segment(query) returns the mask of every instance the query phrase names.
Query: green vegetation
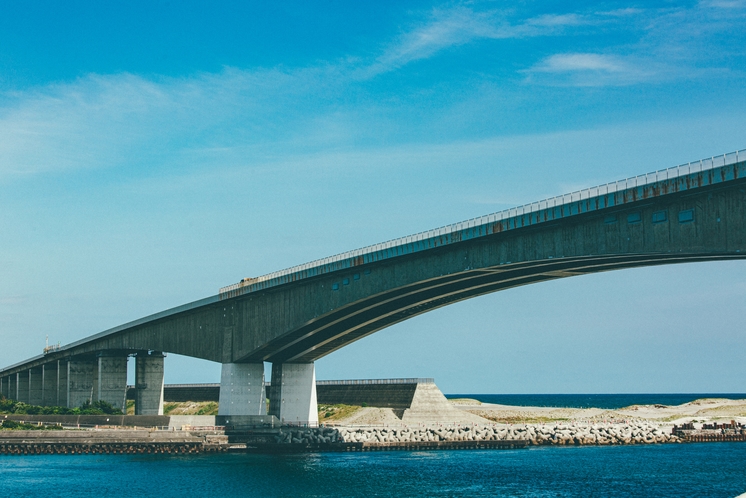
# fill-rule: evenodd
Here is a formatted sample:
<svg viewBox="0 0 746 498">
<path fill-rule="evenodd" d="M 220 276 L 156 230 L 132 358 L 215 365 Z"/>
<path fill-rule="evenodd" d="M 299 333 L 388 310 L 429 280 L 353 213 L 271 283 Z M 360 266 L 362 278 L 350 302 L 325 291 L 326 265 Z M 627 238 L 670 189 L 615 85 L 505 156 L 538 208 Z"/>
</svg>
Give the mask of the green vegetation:
<svg viewBox="0 0 746 498">
<path fill-rule="evenodd" d="M 0 423 L 0 430 L 62 430 L 62 427 L 58 425 L 47 426 L 35 424 L 32 424 L 10 420 L 2 420 Z"/>
<path fill-rule="evenodd" d="M 185 402 L 170 402 L 164 403 L 164 415 L 218 415 L 218 403 L 210 401 L 206 402 L 196 402 L 189 401 Z"/>
<path fill-rule="evenodd" d="M 336 404 L 332 405 L 322 404 L 318 406 L 319 411 L 318 416 L 320 422 L 327 422 L 345 419 L 353 414 L 361 408 L 360 406 L 347 405 L 343 404 Z"/>
<path fill-rule="evenodd" d="M 504 416 L 494 415 L 487 411 L 470 411 L 470 412 L 497 423 L 508 424 L 544 424 L 568 421 L 571 419 L 564 417 L 547 417 L 525 416 L 516 415 L 510 416 Z"/>
<path fill-rule="evenodd" d="M 447 400 L 451 403 L 455 405 L 480 405 L 483 403 L 482 402 L 475 399 L 469 398 L 455 398 Z"/>
<path fill-rule="evenodd" d="M 8 399 L 2 397 L 0 400 L 0 414 L 18 414 L 41 415 L 122 415 L 121 411 L 105 401 L 97 401 L 92 403 L 87 400 L 81 407 L 71 409 L 66 407 L 30 405 L 26 403 Z"/>
</svg>

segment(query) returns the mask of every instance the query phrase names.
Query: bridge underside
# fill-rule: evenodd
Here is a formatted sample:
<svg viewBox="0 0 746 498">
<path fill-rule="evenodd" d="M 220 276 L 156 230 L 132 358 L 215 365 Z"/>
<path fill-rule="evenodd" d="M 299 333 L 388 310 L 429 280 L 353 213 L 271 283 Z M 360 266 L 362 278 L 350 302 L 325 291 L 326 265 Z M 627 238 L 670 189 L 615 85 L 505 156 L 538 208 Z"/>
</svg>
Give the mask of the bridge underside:
<svg viewBox="0 0 746 498">
<path fill-rule="evenodd" d="M 515 264 L 507 264 L 440 277 L 390 291 L 350 304 L 311 322 L 287 335 L 269 343 L 259 350 L 239 360 L 244 362 L 301 363 L 313 362 L 357 340 L 394 324 L 443 306 L 475 297 L 515 287 L 561 278 L 608 271 L 669 264 L 746 259 L 746 255 L 740 253 L 704 255 L 663 253 L 659 254 L 635 254 L 552 259 Z"/>
</svg>

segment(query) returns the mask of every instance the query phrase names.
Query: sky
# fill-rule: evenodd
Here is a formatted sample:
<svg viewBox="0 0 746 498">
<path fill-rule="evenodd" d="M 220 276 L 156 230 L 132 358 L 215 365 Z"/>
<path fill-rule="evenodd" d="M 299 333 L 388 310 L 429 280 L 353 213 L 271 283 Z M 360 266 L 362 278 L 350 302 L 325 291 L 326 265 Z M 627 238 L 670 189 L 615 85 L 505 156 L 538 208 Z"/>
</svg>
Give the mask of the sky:
<svg viewBox="0 0 746 498">
<path fill-rule="evenodd" d="M 147 315 L 215 294 L 220 287 L 311 260 L 591 186 L 746 148 L 746 2 L 737 0 L 690 2 L 389 2 L 170 2 L 156 1 L 100 2 L 67 0 L 3 4 L 0 20 L 0 364 L 5 366 L 41 353 L 46 341 L 65 344 Z M 746 261 L 665 266 L 569 278 L 500 292 L 436 310 L 373 334 L 316 362 L 318 379 L 433 377 L 445 393 L 746 392 L 744 309 Z M 166 383 L 219 382 L 221 365 L 171 354 L 166 359 Z"/>
</svg>

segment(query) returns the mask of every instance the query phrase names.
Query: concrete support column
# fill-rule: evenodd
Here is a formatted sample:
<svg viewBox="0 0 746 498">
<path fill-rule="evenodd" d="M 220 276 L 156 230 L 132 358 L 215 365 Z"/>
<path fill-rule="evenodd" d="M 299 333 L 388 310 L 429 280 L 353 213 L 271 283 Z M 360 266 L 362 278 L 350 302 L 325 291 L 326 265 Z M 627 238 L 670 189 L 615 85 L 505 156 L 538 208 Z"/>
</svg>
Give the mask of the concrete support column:
<svg viewBox="0 0 746 498">
<path fill-rule="evenodd" d="M 53 362 L 42 365 L 42 406 L 59 406 L 58 401 L 58 387 L 57 389 L 58 375 L 57 369 L 58 367 L 58 361 Z"/>
<path fill-rule="evenodd" d="M 57 360 L 57 406 L 62 406 L 66 407 L 69 406 L 68 399 L 68 360 Z"/>
<path fill-rule="evenodd" d="M 0 377 L 0 396 L 7 398 L 9 398 L 9 377 Z"/>
<path fill-rule="evenodd" d="M 164 366 L 164 353 L 156 352 L 147 353 L 143 352 L 136 355 L 135 381 L 136 386 L 135 415 L 163 415 Z"/>
<path fill-rule="evenodd" d="M 67 364 L 67 408 L 74 408 L 82 406 L 86 401 L 93 402 L 95 380 L 97 363 L 95 359 L 70 359 Z"/>
<path fill-rule="evenodd" d="M 127 367 L 128 357 L 122 354 L 112 355 L 105 353 L 100 353 L 97 359 L 97 369 L 98 367 L 96 400 L 104 401 L 119 409 L 124 413 L 126 409 Z"/>
<path fill-rule="evenodd" d="M 269 413 L 279 418 L 283 423 L 298 424 L 318 425 L 318 414 L 316 390 L 315 367 L 314 363 L 287 363 L 283 364 L 273 364 L 272 371 Z"/>
<path fill-rule="evenodd" d="M 39 406 L 43 405 L 43 375 L 42 366 L 29 369 L 29 404 L 32 405 Z"/>
<path fill-rule="evenodd" d="M 17 401 L 29 403 L 29 371 L 27 370 L 16 374 L 17 378 Z"/>
<path fill-rule="evenodd" d="M 219 400 L 219 415 L 233 416 L 240 415 L 266 415 L 266 403 L 264 381 L 264 363 L 223 363 L 222 367 Z"/>
<path fill-rule="evenodd" d="M 18 400 L 17 378 L 17 374 L 12 374 L 9 378 L 9 392 L 8 399 Z"/>
</svg>

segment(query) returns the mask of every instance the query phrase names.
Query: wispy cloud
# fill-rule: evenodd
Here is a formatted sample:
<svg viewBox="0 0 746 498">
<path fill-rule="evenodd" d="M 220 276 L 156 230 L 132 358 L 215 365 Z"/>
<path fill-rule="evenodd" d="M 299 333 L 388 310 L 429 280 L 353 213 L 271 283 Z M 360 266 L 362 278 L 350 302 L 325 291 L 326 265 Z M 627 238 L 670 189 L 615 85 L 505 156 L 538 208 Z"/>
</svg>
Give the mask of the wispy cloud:
<svg viewBox="0 0 746 498">
<path fill-rule="evenodd" d="M 404 33 L 384 50 L 374 63 L 362 69 L 361 74 L 368 77 L 399 68 L 411 62 L 431 57 L 443 50 L 472 42 L 479 39 L 500 39 L 521 38 L 552 35 L 570 28 L 602 22 L 601 18 L 574 13 L 560 14 L 548 14 L 511 22 L 505 12 L 495 10 L 481 12 L 462 6 L 449 9 L 435 9 L 426 21 Z"/>
<path fill-rule="evenodd" d="M 654 71 L 650 69 L 652 62 L 643 60 L 638 60 L 629 57 L 625 58 L 614 55 L 591 53 L 562 53 L 550 56 L 542 60 L 527 71 L 529 81 L 563 85 L 582 86 L 625 85 L 633 84 L 659 77 L 661 71 Z"/>
</svg>

